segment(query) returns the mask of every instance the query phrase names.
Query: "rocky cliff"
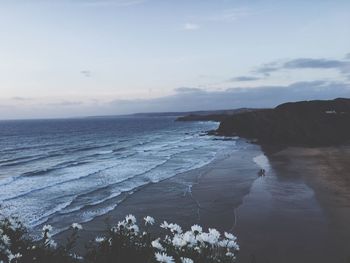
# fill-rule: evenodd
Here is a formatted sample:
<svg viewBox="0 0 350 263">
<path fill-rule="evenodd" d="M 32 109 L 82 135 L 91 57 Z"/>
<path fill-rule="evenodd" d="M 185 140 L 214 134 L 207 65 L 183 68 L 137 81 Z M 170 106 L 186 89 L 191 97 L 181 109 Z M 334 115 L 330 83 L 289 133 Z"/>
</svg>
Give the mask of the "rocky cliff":
<svg viewBox="0 0 350 263">
<path fill-rule="evenodd" d="M 350 141 L 350 99 L 339 98 L 334 100 L 324 101 L 305 101 L 282 104 L 273 109 L 269 109 L 252 111 L 226 116 L 221 122 L 217 132 L 220 135 L 233 136 L 233 135 L 251 139 L 257 139 L 259 143 L 298 145 L 323 146 L 345 143 Z"/>
</svg>

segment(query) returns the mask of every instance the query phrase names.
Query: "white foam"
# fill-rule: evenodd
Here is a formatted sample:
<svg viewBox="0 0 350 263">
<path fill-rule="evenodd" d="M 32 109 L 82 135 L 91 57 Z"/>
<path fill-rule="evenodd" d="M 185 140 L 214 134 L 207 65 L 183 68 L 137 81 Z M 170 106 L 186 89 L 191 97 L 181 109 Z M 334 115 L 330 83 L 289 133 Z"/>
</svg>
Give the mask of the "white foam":
<svg viewBox="0 0 350 263">
<path fill-rule="evenodd" d="M 113 150 L 107 150 L 105 151 L 101 151 L 97 153 L 97 154 L 101 155 L 113 153 Z"/>
<path fill-rule="evenodd" d="M 253 160 L 260 168 L 265 170 L 268 171 L 270 170 L 270 164 L 268 159 L 264 154 L 260 154 L 262 155 L 259 155 L 253 158 Z"/>
</svg>

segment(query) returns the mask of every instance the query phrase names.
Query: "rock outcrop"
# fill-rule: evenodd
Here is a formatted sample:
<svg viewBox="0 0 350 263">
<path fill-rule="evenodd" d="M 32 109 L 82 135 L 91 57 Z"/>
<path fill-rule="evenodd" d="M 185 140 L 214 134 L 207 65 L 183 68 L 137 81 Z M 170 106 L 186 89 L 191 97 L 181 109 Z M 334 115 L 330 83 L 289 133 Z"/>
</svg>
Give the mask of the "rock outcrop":
<svg viewBox="0 0 350 263">
<path fill-rule="evenodd" d="M 350 141 L 350 99 L 339 98 L 334 100 L 324 101 L 317 100 L 313 101 L 305 101 L 282 104 L 273 109 L 258 110 L 240 113 L 228 116 L 221 120 L 220 126 L 216 132 L 220 135 L 231 136 L 238 136 L 251 139 L 255 139 L 260 143 L 296 145 L 324 146 L 345 143 Z"/>
</svg>

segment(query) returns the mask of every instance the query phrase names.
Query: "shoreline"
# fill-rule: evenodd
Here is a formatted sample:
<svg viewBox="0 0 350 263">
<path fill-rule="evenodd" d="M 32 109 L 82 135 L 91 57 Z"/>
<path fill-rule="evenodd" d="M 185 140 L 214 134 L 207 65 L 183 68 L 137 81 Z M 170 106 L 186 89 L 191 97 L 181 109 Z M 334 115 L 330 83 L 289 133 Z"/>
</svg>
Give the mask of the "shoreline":
<svg viewBox="0 0 350 263">
<path fill-rule="evenodd" d="M 80 234 L 82 240 L 86 242 L 102 235 L 109 225 L 115 224 L 129 213 L 134 214 L 140 222 L 143 217 L 149 215 L 155 217 L 158 226 L 163 220 L 180 224 L 185 230 L 194 224 L 201 224 L 204 228 L 213 227 L 221 231 L 232 231 L 237 235 L 241 250 L 238 257 L 240 263 L 261 262 L 321 262 L 349 262 L 350 227 L 346 225 L 350 217 L 350 183 L 346 179 L 346 171 L 350 171 L 350 165 L 345 164 L 350 156 L 350 147 L 307 148 L 303 147 L 268 149 L 239 140 L 238 150 L 232 152 L 223 158 L 217 159 L 202 167 L 175 176 L 160 182 L 147 185 L 130 195 L 112 211 L 89 222 L 83 224 L 84 229 Z M 344 168 L 337 174 L 338 181 L 329 180 L 337 166 Z M 60 242 L 66 238 L 70 231 L 66 231 L 54 236 Z M 258 177 L 257 172 L 261 167 L 267 170 L 267 177 Z M 341 191 L 338 196 L 333 192 L 340 187 Z M 322 177 L 318 176 L 320 169 L 324 172 Z M 84 251 L 84 247 L 77 247 L 77 251 Z"/>
<path fill-rule="evenodd" d="M 234 208 L 239 206 L 242 202 L 244 196 L 249 193 L 250 188 L 252 184 L 257 177 L 258 166 L 254 163 L 253 158 L 263 153 L 258 146 L 247 143 L 243 141 L 237 143 L 238 148 L 227 154 L 199 168 L 180 174 L 157 183 L 149 184 L 143 187 L 129 196 L 113 210 L 86 223 L 82 223 L 84 230 L 80 234 L 82 240 L 87 242 L 102 234 L 107 228 L 108 224 L 113 225 L 130 213 L 135 215 L 140 221 L 143 217 L 149 215 L 155 218 L 158 224 L 165 221 L 177 223 L 187 229 L 194 224 L 199 224 L 206 228 L 210 227 L 214 227 L 221 231 L 229 231 L 233 229 L 235 216 Z M 55 235 L 55 239 L 60 242 L 65 240 L 71 231 L 67 230 Z M 78 251 L 85 248 L 78 247 Z M 217 215 L 221 215 L 219 220 Z"/>
</svg>

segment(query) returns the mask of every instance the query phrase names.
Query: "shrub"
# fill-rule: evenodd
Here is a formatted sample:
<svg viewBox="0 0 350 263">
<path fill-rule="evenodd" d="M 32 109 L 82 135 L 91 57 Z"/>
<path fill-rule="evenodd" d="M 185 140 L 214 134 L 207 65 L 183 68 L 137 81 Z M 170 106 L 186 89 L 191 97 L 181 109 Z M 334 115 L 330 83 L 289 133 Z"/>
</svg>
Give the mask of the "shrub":
<svg viewBox="0 0 350 263">
<path fill-rule="evenodd" d="M 48 263 L 46 262 L 55 263 L 60 263 L 65 262 L 70 263 L 77 262 L 77 259 L 70 252 L 74 246 L 77 238 L 77 229 L 73 229 L 73 233 L 67 240 L 67 244 L 64 246 L 58 246 L 51 236 L 52 227 L 48 225 L 43 226 L 42 236 L 41 240 L 37 241 L 33 240 L 28 234 L 27 230 L 21 222 L 16 218 L 9 217 L 0 219 L 0 262 L 16 262 L 26 262 Z"/>
<path fill-rule="evenodd" d="M 78 237 L 78 231 L 82 229 L 81 225 L 76 223 L 72 224 L 72 234 L 68 237 L 65 245 L 57 245 L 51 235 L 52 227 L 49 225 L 45 225 L 42 230 L 42 238 L 38 241 L 34 241 L 28 234 L 26 229 L 18 219 L 14 218 L 4 218 L 0 220 L 0 263 L 15 263 L 29 262 L 48 263 L 75 263 L 79 262 L 88 263 L 134 263 L 157 263 L 189 263 L 198 262 L 203 263 L 230 262 L 234 262 L 236 258 L 236 253 L 239 249 L 235 235 L 225 232 L 223 236 L 218 230 L 209 228 L 205 233 L 199 225 L 192 226 L 190 230 L 183 232 L 182 228 L 177 224 L 164 222 L 160 225 L 162 232 L 157 238 L 153 237 L 149 229 L 155 222 L 154 218 L 148 216 L 144 218 L 143 231 L 136 223 L 136 218 L 132 215 L 128 215 L 125 219 L 109 229 L 105 236 L 97 237 L 87 247 L 87 252 L 83 257 L 79 256 L 72 252 L 75 248 Z"/>
</svg>

